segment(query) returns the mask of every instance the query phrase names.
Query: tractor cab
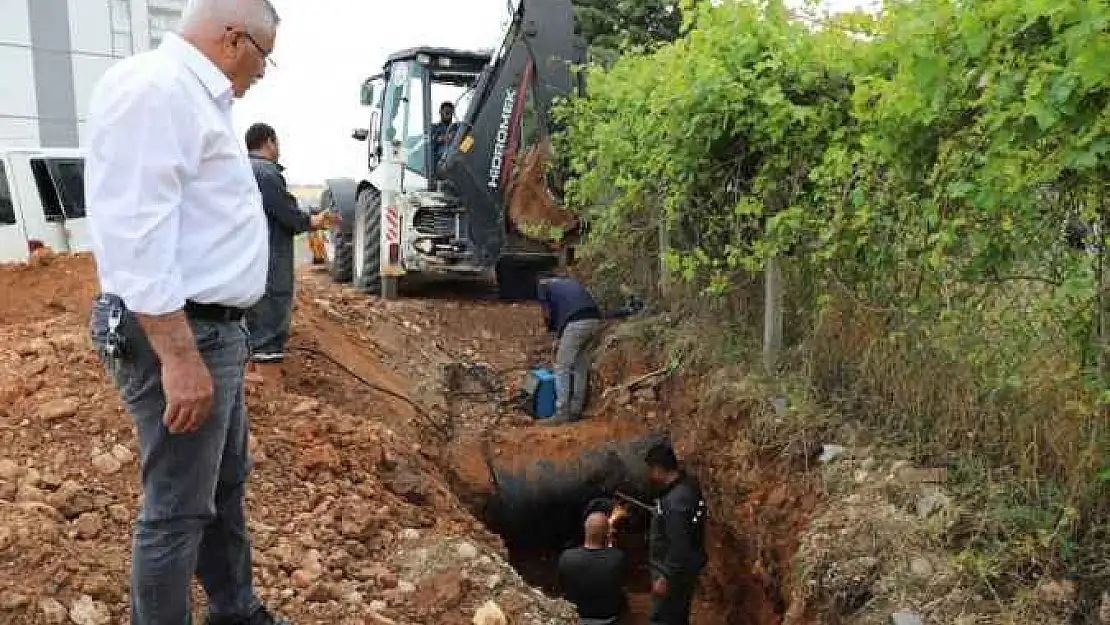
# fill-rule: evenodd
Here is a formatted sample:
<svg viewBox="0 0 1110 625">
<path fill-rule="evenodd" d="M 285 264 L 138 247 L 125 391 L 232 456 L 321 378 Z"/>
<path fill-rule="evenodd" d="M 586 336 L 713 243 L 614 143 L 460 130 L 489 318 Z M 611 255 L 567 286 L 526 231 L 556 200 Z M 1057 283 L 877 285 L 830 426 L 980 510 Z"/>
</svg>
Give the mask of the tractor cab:
<svg viewBox="0 0 1110 625">
<path fill-rule="evenodd" d="M 421 187 L 435 189 L 436 156 L 444 153 L 437 149 L 432 130 L 434 125 L 440 122 L 440 105 L 449 102 L 453 104 L 455 113 L 447 138 L 457 131 L 475 88 L 492 58 L 491 52 L 476 52 L 430 47 L 420 47 L 397 52 L 389 57 L 382 73 L 368 78 L 362 86 L 361 104 L 372 108 L 370 128 L 357 130 L 352 134 L 355 139 L 368 142 L 368 165 L 373 170 L 380 162 L 384 151 L 396 146 L 400 147 L 407 189 L 414 190 Z"/>
</svg>

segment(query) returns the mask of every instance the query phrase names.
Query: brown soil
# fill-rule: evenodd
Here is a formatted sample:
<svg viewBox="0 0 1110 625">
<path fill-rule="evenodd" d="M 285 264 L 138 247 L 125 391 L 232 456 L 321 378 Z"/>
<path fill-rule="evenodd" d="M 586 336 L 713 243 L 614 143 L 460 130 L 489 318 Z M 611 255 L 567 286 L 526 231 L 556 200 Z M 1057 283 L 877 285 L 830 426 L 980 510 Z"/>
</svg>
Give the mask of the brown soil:
<svg viewBox="0 0 1110 625">
<path fill-rule="evenodd" d="M 23 264 L 0 265 L 0 291 L 3 295 L 3 300 L 0 304 L 0 327 L 52 319 L 63 313 L 84 312 L 88 310 L 96 290 L 95 264 L 88 257 L 43 255 L 38 257 L 33 265 Z"/>
<path fill-rule="evenodd" d="M 638 437 L 651 427 L 670 424 L 682 451 L 710 486 L 712 563 L 697 602 L 695 624 L 779 624 L 782 591 L 776 580 L 787 579 L 796 536 L 815 500 L 813 487 L 803 480 L 786 485 L 764 463 L 731 457 L 732 439 L 690 417 L 698 387 L 673 381 L 656 395 L 605 400 L 590 420 L 566 428 L 538 428 L 511 403 L 526 368 L 550 359 L 550 346 L 535 306 L 492 302 L 485 294 L 441 296 L 434 291 L 387 303 L 331 284 L 319 272 L 306 272 L 300 281 L 285 393 L 248 395 L 256 466 L 249 488 L 249 514 L 255 545 L 257 586 L 266 603 L 300 623 L 380 623 L 377 613 L 400 623 L 468 623 L 478 606 L 493 598 L 513 623 L 571 623 L 567 605 L 533 593 L 508 567 L 510 554 L 457 497 L 459 483 L 477 485 L 489 475 L 477 447 L 483 439 L 500 464 L 527 458 L 565 459 L 609 441 Z M 48 623 L 54 600 L 69 610 L 87 595 L 109 622 L 126 622 L 130 525 L 139 499 L 135 442 L 129 420 L 87 341 L 87 313 L 96 288 L 94 265 L 89 257 L 51 257 L 37 266 L 0 267 L 0 369 L 0 530 L 0 623 Z M 620 353 L 600 373 L 603 388 L 652 369 L 651 363 Z M 540 584 L 553 553 L 514 556 L 529 580 Z M 642 619 L 648 599 L 639 586 L 633 600 Z"/>
</svg>

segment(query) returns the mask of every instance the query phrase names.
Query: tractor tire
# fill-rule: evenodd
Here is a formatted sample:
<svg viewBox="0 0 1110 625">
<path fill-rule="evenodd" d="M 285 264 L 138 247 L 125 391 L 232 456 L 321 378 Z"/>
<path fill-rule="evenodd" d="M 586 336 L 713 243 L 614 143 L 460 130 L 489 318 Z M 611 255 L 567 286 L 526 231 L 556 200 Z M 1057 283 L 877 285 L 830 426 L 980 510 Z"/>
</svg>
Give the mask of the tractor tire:
<svg viewBox="0 0 1110 625">
<path fill-rule="evenodd" d="M 539 268 L 531 263 L 508 258 L 502 258 L 496 263 L 495 270 L 499 300 L 510 302 L 534 301 L 537 297 L 536 284 Z"/>
<path fill-rule="evenodd" d="M 352 254 L 350 236 L 342 233 L 340 229 L 336 229 L 329 232 L 325 235 L 326 242 L 325 259 L 328 265 L 328 272 L 333 282 L 340 284 L 349 283 L 352 278 Z M 329 188 L 322 192 L 320 200 L 320 211 L 340 211 L 333 190 Z"/>
<path fill-rule="evenodd" d="M 351 282 L 353 275 L 353 251 L 350 236 L 337 232 L 332 232 L 329 237 L 330 245 L 328 270 L 332 281 L 338 284 L 343 284 Z"/>
<path fill-rule="evenodd" d="M 353 232 L 353 283 L 355 287 L 372 293 L 380 292 L 381 236 L 381 196 L 379 191 L 372 187 L 367 187 L 358 194 L 355 212 L 355 220 Z"/>
</svg>

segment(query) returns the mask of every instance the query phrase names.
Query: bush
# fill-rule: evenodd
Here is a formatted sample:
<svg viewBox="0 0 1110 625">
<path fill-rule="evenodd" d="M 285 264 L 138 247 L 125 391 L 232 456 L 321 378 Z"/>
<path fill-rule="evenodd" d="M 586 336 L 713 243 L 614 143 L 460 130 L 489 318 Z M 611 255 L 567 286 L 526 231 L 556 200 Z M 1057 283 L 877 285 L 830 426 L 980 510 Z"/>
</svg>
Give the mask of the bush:
<svg viewBox="0 0 1110 625">
<path fill-rule="evenodd" d="M 677 308 L 695 294 L 729 333 L 759 336 L 754 314 L 738 328 L 726 303 L 759 299 L 757 276 L 769 258 L 780 257 L 787 268 L 791 338 L 817 398 L 912 446 L 923 459 L 951 463 L 956 456 L 981 458 L 995 467 L 1012 467 L 1015 482 L 1052 485 L 1059 504 L 1080 511 L 1071 536 L 1051 544 L 1055 563 L 1076 568 L 1074 542 L 1104 534 L 1109 518 L 1106 501 L 1110 420 L 1104 407 L 1106 338 L 1110 337 L 1102 275 L 1110 124 L 1110 5 L 1085 0 L 889 1 L 881 18 L 845 14 L 820 25 L 794 20 L 780 2 L 738 1 L 686 6 L 687 35 L 650 52 L 627 54 L 609 67 L 589 69 L 590 96 L 561 107 L 566 132 L 558 138 L 574 173 L 567 200 L 592 223 L 582 252 L 601 283 L 650 289 Z"/>
</svg>

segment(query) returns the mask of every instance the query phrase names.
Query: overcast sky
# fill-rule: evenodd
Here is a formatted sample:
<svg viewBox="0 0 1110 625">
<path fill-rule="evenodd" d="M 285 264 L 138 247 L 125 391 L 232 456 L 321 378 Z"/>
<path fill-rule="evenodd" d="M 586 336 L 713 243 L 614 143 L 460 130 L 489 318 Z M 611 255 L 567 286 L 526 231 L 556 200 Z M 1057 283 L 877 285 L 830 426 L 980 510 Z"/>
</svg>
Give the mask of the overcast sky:
<svg viewBox="0 0 1110 625">
<path fill-rule="evenodd" d="M 506 0 L 288 0 L 272 0 L 283 18 L 273 58 L 277 66 L 235 106 L 235 120 L 241 132 L 258 120 L 274 125 L 280 137 L 287 178 L 291 184 L 318 184 L 331 177 L 363 175 L 366 165 L 366 144 L 349 138 L 352 129 L 366 126 L 368 111 L 357 104 L 362 80 L 380 70 L 386 56 L 392 51 L 424 44 L 461 48 L 496 48 L 510 13 Z M 825 3 L 832 10 L 848 9 L 869 0 L 830 0 Z"/>
</svg>

